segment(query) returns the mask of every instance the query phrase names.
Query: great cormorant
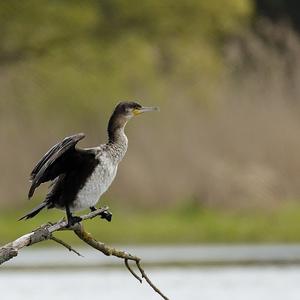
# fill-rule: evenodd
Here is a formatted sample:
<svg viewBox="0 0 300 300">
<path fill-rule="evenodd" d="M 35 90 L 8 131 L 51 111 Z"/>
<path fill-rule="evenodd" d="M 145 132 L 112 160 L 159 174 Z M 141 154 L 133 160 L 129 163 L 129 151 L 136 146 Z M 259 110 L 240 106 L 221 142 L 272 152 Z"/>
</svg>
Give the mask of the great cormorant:
<svg viewBox="0 0 300 300">
<path fill-rule="evenodd" d="M 124 132 L 125 125 L 132 117 L 145 112 L 159 110 L 155 107 L 143 107 L 139 104 L 135 102 L 121 102 L 115 108 L 110 118 L 108 125 L 108 142 L 97 147 L 80 149 L 75 147 L 78 142 L 86 136 L 82 133 L 73 135 L 66 138 L 52 147 L 41 159 L 34 168 L 30 175 L 31 185 L 28 195 L 29 200 L 33 196 L 35 189 L 41 184 L 45 182 L 52 181 L 51 188 L 42 203 L 20 219 L 28 219 L 33 217 L 39 213 L 44 208 L 52 208 L 65 209 L 69 227 L 82 219 L 72 215 L 73 212 L 89 208 L 93 211 L 100 197 L 109 187 L 116 176 L 118 165 L 123 158 L 127 150 L 128 140 Z M 109 220 L 111 216 L 102 216 Z"/>
</svg>

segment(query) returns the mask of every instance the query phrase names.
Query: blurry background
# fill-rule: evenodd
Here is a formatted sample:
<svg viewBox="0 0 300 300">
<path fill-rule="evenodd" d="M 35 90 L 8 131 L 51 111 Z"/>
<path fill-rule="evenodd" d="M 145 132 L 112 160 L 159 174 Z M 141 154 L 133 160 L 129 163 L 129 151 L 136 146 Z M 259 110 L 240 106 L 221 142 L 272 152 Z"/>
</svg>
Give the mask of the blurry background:
<svg viewBox="0 0 300 300">
<path fill-rule="evenodd" d="M 101 200 L 101 205 L 109 205 L 113 213 L 112 223 L 99 220 L 86 221 L 87 228 L 95 238 L 141 257 L 152 280 L 170 299 L 259 300 L 299 299 L 300 265 L 300 192 L 300 8 L 297 0 L 142 0 L 72 0 L 0 1 L 0 244 L 4 244 L 48 221 L 57 221 L 65 212 L 55 210 L 45 211 L 27 222 L 17 222 L 18 218 L 42 201 L 48 187 L 42 187 L 29 203 L 26 198 L 29 185 L 29 174 L 34 165 L 52 145 L 68 135 L 84 131 L 87 137 L 79 145 L 83 147 L 95 146 L 106 141 L 106 125 L 114 107 L 120 100 L 136 100 L 145 105 L 159 105 L 162 112 L 144 115 L 131 121 L 127 126 L 129 149 L 112 186 Z M 145 284 L 140 286 L 116 258 L 109 258 L 83 246 L 70 232 L 57 233 L 85 255 L 81 259 L 50 241 L 27 249 L 3 267 L 0 277 L 1 286 L 0 297 L 12 299 L 72 299 L 93 298 L 101 292 L 108 299 L 156 299 L 153 291 Z"/>
<path fill-rule="evenodd" d="M 13 1 L 0 2 L 0 209 L 0 241 L 5 242 L 43 222 L 56 219 L 64 214 L 56 211 L 43 212 L 30 222 L 17 223 L 17 218 L 41 201 L 46 189 L 41 189 L 32 201 L 26 201 L 29 173 L 36 162 L 53 144 L 72 133 L 85 132 L 87 137 L 79 146 L 88 147 L 105 142 L 107 121 L 116 103 L 121 100 L 137 100 L 145 105 L 159 105 L 162 112 L 137 118 L 128 124 L 129 149 L 125 160 L 121 163 L 116 180 L 101 202 L 110 206 L 114 216 L 112 224 L 93 221 L 90 225 L 105 241 L 126 243 L 247 242 L 259 241 L 285 242 L 300 241 L 300 100 L 300 38 L 300 11 L 296 0 L 251 0 L 169 1 L 135 0 L 39 1 L 35 0 Z"/>
</svg>

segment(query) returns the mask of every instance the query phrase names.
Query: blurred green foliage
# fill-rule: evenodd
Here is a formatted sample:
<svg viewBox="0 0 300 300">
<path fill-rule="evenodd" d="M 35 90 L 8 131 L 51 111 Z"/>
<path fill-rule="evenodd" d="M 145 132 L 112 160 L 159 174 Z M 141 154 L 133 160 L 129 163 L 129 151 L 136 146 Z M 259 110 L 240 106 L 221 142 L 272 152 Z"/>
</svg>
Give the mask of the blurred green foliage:
<svg viewBox="0 0 300 300">
<path fill-rule="evenodd" d="M 292 243 L 300 241 L 299 235 L 300 225 L 299 221 L 300 213 L 299 205 L 294 202 L 288 202 L 274 210 L 264 211 L 225 211 L 214 209 L 190 209 L 188 202 L 186 206 L 179 206 L 168 211 L 127 211 L 123 209 L 113 209 L 113 221 L 109 223 L 101 219 L 94 219 L 85 223 L 86 229 L 103 242 L 108 243 L 139 244 L 152 243 L 168 243 L 172 244 L 185 243 Z M 16 226 L 16 221 L 23 213 L 17 214 L 15 211 L 0 213 L 0 244 L 4 244 L 34 229 L 47 222 L 59 220 L 64 213 L 57 210 L 40 213 L 39 217 L 20 223 Z M 72 244 L 81 242 L 73 233 L 62 232 L 56 234 Z"/>
<path fill-rule="evenodd" d="M 220 45 L 226 36 L 240 32 L 249 21 L 252 11 L 251 0 L 202 1 L 192 0 L 187 1 L 179 0 L 175 1 L 99 0 L 75 1 L 60 0 L 42 1 L 33 0 L 23 1 L 12 0 L 0 2 L 0 63 L 2 71 L 9 80 L 1 86 L 0 101 L 30 116 L 43 115 L 60 117 L 77 121 L 86 120 L 101 110 L 106 111 L 110 104 L 125 98 L 154 99 L 161 102 L 178 94 L 176 88 L 180 82 L 182 94 L 191 101 L 207 101 L 210 89 L 206 84 L 217 80 L 222 68 L 222 53 Z"/>
</svg>

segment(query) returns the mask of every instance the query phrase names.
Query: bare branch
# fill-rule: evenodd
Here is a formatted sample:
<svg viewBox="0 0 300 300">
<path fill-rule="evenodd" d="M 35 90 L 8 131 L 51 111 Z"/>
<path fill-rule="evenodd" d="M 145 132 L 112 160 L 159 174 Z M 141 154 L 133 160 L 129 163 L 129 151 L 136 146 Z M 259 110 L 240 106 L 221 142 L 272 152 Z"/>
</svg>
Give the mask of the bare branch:
<svg viewBox="0 0 300 300">
<path fill-rule="evenodd" d="M 142 260 L 138 257 L 132 255 L 124 251 L 118 250 L 112 247 L 110 247 L 94 239 L 91 235 L 91 234 L 85 231 L 82 224 L 81 223 L 77 223 L 73 228 L 74 231 L 77 236 L 92 247 L 100 251 L 106 255 L 109 256 L 115 256 L 121 258 L 125 260 L 125 264 L 127 268 L 135 278 L 136 278 L 141 282 L 142 282 L 141 278 L 132 270 L 128 263 L 128 260 L 136 261 L 135 262 L 138 268 L 141 273 L 143 278 L 145 278 L 146 282 L 151 286 L 153 290 L 159 294 L 163 299 L 168 300 L 168 299 L 151 281 L 141 266 L 140 261 Z"/>
<path fill-rule="evenodd" d="M 71 252 L 73 252 L 77 254 L 79 256 L 83 257 L 83 255 L 82 255 L 68 244 L 60 239 L 57 238 L 52 235 L 50 238 L 52 240 L 58 243 L 59 244 L 60 244 L 66 248 Z"/>
<path fill-rule="evenodd" d="M 168 299 L 151 281 L 141 266 L 141 259 L 124 251 L 116 249 L 94 239 L 91 234 L 85 231 L 82 223 L 77 223 L 73 226 L 69 227 L 67 222 L 63 218 L 61 220 L 53 224 L 52 223 L 44 224 L 34 231 L 24 235 L 12 242 L 0 247 L 0 265 L 18 255 L 19 250 L 27 246 L 47 240 L 52 240 L 64 246 L 70 251 L 72 251 L 81 257 L 81 255 L 69 245 L 63 241 L 53 236 L 53 232 L 64 230 L 71 230 L 83 241 L 87 244 L 108 256 L 113 256 L 124 259 L 125 265 L 131 274 L 142 283 L 142 279 L 133 271 L 129 264 L 129 260 L 134 261 L 142 276 L 153 290 L 159 294 L 163 299 L 168 300 Z M 91 219 L 100 216 L 103 218 L 107 218 L 107 216 L 111 216 L 111 214 L 108 207 L 104 207 L 89 213 L 81 216 L 82 220 Z"/>
<path fill-rule="evenodd" d="M 136 264 L 141 273 L 143 278 L 145 278 L 146 282 L 153 288 L 153 290 L 157 292 L 163 299 L 168 300 L 168 298 L 155 286 L 146 274 L 142 267 L 141 268 L 140 261 L 136 261 Z"/>
<path fill-rule="evenodd" d="M 141 283 L 142 283 L 142 279 L 136 274 L 130 266 L 128 262 L 128 259 L 123 260 L 125 261 L 125 264 L 127 268 L 136 279 Z"/>
<path fill-rule="evenodd" d="M 35 243 L 41 242 L 45 240 L 49 240 L 51 237 L 53 232 L 61 230 L 74 230 L 68 226 L 67 222 L 62 218 L 61 220 L 53 224 L 49 223 L 41 226 L 37 229 L 30 233 L 24 235 L 20 237 L 14 241 L 9 243 L 5 245 L 0 248 L 0 265 L 14 257 L 18 255 L 19 250 L 27 246 L 29 246 Z M 105 213 L 110 213 L 108 207 L 104 207 L 96 210 L 85 215 L 81 216 L 82 220 L 91 219 L 96 217 Z"/>
</svg>

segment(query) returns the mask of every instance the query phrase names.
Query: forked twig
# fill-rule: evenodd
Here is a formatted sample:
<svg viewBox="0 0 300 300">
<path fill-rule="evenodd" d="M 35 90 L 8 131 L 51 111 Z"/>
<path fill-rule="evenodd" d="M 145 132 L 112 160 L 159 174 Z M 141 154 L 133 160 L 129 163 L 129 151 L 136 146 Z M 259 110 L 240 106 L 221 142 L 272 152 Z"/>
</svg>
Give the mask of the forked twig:
<svg viewBox="0 0 300 300">
<path fill-rule="evenodd" d="M 142 283 L 142 279 L 136 274 L 130 266 L 128 262 L 128 259 L 124 259 L 125 263 L 125 264 L 127 268 L 136 279 L 141 283 Z"/>
<path fill-rule="evenodd" d="M 134 277 L 142 283 L 142 279 L 135 273 L 129 265 L 128 261 L 130 260 L 135 261 L 136 264 L 143 277 L 152 289 L 160 295 L 163 299 L 168 300 L 168 299 L 151 281 L 141 266 L 140 261 L 142 260 L 138 257 L 130 254 L 124 251 L 121 251 L 114 248 L 108 246 L 103 243 L 99 242 L 92 237 L 91 234 L 86 232 L 83 227 L 82 223 L 77 223 L 73 229 L 76 235 L 81 239 L 92 247 L 100 251 L 106 255 L 111 256 L 115 256 L 124 259 L 125 264 L 127 268 Z"/>
</svg>

